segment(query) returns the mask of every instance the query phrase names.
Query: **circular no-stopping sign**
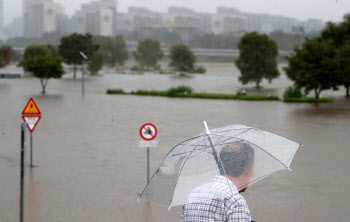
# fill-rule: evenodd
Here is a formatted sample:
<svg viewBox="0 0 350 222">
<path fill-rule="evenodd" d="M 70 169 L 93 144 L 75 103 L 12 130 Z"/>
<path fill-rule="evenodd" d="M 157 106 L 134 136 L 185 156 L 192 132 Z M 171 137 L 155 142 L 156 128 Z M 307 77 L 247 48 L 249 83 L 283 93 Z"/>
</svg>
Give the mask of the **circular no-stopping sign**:
<svg viewBox="0 0 350 222">
<path fill-rule="evenodd" d="M 149 123 L 147 123 L 143 125 L 142 126 L 140 129 L 140 135 L 144 140 L 149 141 L 153 140 L 157 135 L 157 129 L 154 124 Z"/>
</svg>

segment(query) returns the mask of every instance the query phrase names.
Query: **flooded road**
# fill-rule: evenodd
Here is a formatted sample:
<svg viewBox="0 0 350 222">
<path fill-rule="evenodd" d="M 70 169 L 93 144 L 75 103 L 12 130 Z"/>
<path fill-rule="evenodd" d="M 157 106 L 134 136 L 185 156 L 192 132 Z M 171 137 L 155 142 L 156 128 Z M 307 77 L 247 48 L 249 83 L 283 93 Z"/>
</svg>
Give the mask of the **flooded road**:
<svg viewBox="0 0 350 222">
<path fill-rule="evenodd" d="M 213 128 L 238 123 L 271 131 L 303 144 L 297 153 L 291 165 L 293 172 L 281 171 L 253 185 L 244 194 L 250 207 L 253 221 L 348 221 L 350 202 L 350 145 L 350 102 L 343 99 L 344 90 L 337 92 L 328 91 L 323 94 L 337 97 L 334 103 L 317 106 L 309 104 L 287 104 L 280 102 L 259 102 L 172 98 L 123 95 L 105 95 L 106 88 L 121 88 L 127 91 L 142 89 L 163 89 L 184 84 L 192 86 L 196 92 L 209 92 L 234 93 L 242 88 L 237 80 L 238 73 L 232 64 L 212 64 L 207 67 L 208 74 L 182 78 L 169 75 L 126 75 L 106 74 L 99 76 L 89 76 L 86 82 L 85 98 L 81 97 L 81 80 L 73 80 L 71 75 L 66 75 L 63 79 L 49 80 L 46 95 L 40 95 L 40 81 L 31 77 L 14 80 L 0 80 L 0 221 L 19 221 L 20 126 L 22 110 L 30 97 L 34 98 L 42 113 L 42 117 L 33 135 L 34 159 L 35 168 L 26 170 L 25 187 L 25 222 L 32 222 L 141 221 L 169 222 L 180 221 L 181 207 L 167 208 L 142 201 L 137 202 L 138 195 L 146 184 L 146 150 L 138 147 L 138 143 L 141 139 L 138 132 L 144 122 L 153 122 L 158 128 L 158 148 L 151 148 L 151 173 L 155 172 L 170 149 L 178 143 L 203 131 L 203 119 Z M 270 85 L 264 83 L 260 93 L 281 95 L 286 87 L 292 84 L 284 75 Z"/>
</svg>

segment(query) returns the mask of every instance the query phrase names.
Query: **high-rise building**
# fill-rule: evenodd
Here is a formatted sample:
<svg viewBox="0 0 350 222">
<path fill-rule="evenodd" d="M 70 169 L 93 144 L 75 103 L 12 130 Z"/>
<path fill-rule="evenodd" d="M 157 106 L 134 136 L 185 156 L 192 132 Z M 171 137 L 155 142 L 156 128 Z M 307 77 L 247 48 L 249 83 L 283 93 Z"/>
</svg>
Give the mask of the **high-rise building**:
<svg viewBox="0 0 350 222">
<path fill-rule="evenodd" d="M 115 35 L 116 31 L 117 6 L 116 0 L 98 0 L 100 1 L 95 1 L 88 4 L 83 4 L 80 10 L 76 11 L 72 18 L 73 22 L 73 27 L 71 31 L 81 33 L 90 33 L 94 35 L 111 36 Z"/>
<path fill-rule="evenodd" d="M 56 31 L 56 16 L 55 3 L 51 0 L 24 0 L 23 3 L 24 34 L 25 37 L 38 37 L 42 36 L 42 34 L 50 32 Z"/>
<path fill-rule="evenodd" d="M 5 37 L 4 34 L 3 23 L 4 19 L 4 15 L 3 12 L 4 14 L 3 6 L 4 8 L 3 1 L 4 0 L 0 0 L 0 38 L 4 38 Z"/>
<path fill-rule="evenodd" d="M 211 29 L 214 34 L 232 34 L 241 33 L 244 29 L 244 25 L 245 17 L 243 16 L 242 15 L 240 11 L 234 8 L 219 7 L 217 10 L 217 13 L 212 16 L 212 27 Z"/>
</svg>

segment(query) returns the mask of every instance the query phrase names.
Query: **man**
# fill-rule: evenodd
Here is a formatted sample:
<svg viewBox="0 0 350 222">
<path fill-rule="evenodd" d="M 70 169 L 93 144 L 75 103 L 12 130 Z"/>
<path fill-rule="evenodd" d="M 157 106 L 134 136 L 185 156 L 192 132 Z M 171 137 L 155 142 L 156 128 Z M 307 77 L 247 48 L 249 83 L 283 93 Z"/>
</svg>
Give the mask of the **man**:
<svg viewBox="0 0 350 222">
<path fill-rule="evenodd" d="M 254 154 L 254 150 L 249 144 L 241 141 L 239 141 L 232 144 L 228 145 L 221 149 L 219 156 L 220 159 L 219 163 L 222 167 L 220 174 L 214 177 L 211 182 L 208 183 L 194 189 L 188 197 L 181 216 L 182 222 L 200 222 L 204 221 L 227 222 L 251 222 L 251 215 L 245 200 L 239 193 L 237 188 L 244 192 L 244 188 L 248 185 L 253 174 Z"/>
</svg>

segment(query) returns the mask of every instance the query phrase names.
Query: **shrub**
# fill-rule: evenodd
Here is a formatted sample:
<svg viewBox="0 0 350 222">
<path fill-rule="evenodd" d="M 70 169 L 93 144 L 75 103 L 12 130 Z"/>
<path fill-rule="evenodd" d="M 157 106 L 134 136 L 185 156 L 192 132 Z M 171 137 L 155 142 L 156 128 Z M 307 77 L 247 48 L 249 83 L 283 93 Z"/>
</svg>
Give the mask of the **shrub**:
<svg viewBox="0 0 350 222">
<path fill-rule="evenodd" d="M 171 96 L 175 96 L 177 94 L 187 94 L 192 93 L 193 89 L 189 86 L 181 85 L 183 86 L 173 87 L 167 90 L 168 95 Z"/>
<path fill-rule="evenodd" d="M 201 66 L 197 66 L 194 71 L 196 73 L 202 74 L 206 73 L 206 71 L 205 67 Z"/>
<path fill-rule="evenodd" d="M 107 92 L 107 94 L 125 94 L 125 92 L 121 89 L 108 89 Z"/>
<path fill-rule="evenodd" d="M 283 96 L 284 99 L 295 98 L 300 98 L 304 97 L 303 93 L 302 93 L 301 89 L 296 87 L 291 86 L 287 88 L 284 93 Z"/>
<path fill-rule="evenodd" d="M 135 65 L 131 67 L 131 71 L 141 72 L 145 71 L 144 67 L 139 65 Z"/>
</svg>

